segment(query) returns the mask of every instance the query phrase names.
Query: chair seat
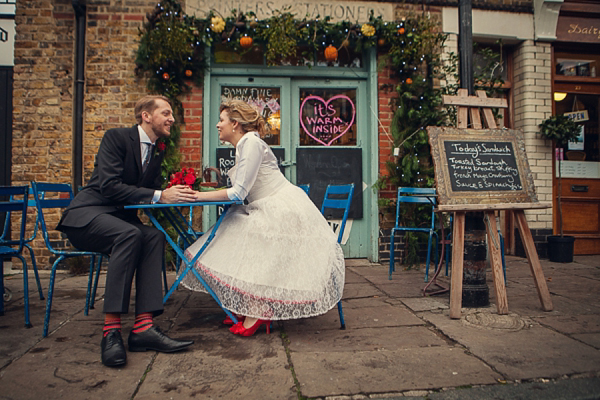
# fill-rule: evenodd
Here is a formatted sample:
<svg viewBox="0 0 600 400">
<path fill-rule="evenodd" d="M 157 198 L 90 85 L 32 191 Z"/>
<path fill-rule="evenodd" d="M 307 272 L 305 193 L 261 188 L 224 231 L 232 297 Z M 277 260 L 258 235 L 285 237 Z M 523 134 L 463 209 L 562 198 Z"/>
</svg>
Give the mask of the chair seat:
<svg viewBox="0 0 600 400">
<path fill-rule="evenodd" d="M 0 246 L 0 254 L 4 255 L 15 254 L 19 254 L 19 250 L 18 248 L 16 249 L 12 247 L 6 246 Z"/>
</svg>

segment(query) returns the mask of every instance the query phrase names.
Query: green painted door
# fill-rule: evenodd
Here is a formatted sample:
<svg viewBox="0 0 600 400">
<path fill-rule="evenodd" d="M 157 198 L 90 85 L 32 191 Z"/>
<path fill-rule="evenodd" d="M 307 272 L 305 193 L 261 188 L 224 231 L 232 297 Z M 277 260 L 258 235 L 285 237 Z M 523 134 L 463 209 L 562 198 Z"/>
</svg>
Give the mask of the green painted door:
<svg viewBox="0 0 600 400">
<path fill-rule="evenodd" d="M 237 98 L 247 101 L 258 108 L 271 128 L 271 134 L 266 139 L 278 158 L 282 171 L 292 183 L 298 183 L 298 176 L 306 175 L 302 162 L 298 165 L 297 155 L 318 153 L 325 158 L 336 160 L 337 154 L 353 154 L 353 177 L 363 177 L 356 181 L 355 191 L 359 192 L 362 203 L 359 210 L 353 209 L 354 217 L 347 224 L 342 247 L 347 258 L 370 258 L 378 250 L 373 248 L 373 231 L 377 229 L 377 221 L 373 221 L 373 204 L 376 200 L 372 191 L 365 182 L 370 182 L 372 156 L 368 140 L 369 124 L 367 84 L 366 80 L 330 79 L 297 79 L 290 77 L 263 77 L 213 76 L 204 91 L 210 93 L 205 115 L 203 147 L 203 166 L 215 166 L 225 173 L 232 165 L 234 151 L 230 145 L 219 141 L 216 126 L 219 116 L 219 106 L 226 98 Z M 204 230 L 215 221 L 216 214 L 213 210 L 209 218 L 204 218 Z M 320 173 L 318 165 L 313 172 Z"/>
</svg>

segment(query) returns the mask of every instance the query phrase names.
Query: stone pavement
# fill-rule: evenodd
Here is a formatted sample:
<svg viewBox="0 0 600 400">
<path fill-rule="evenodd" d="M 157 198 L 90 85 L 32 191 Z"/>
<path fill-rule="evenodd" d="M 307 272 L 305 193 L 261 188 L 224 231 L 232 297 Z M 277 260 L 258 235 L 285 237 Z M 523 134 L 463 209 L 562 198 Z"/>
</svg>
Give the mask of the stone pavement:
<svg viewBox="0 0 600 400">
<path fill-rule="evenodd" d="M 427 398 L 436 399 L 600 399 L 600 256 L 578 257 L 571 264 L 557 264 L 541 260 L 554 305 L 554 312 L 542 312 L 526 258 L 507 257 L 507 290 L 510 315 L 497 316 L 491 277 L 488 281 L 492 298 L 490 308 L 463 309 L 463 319 L 451 320 L 448 316 L 449 294 L 422 297 L 423 271 L 397 269 L 391 281 L 387 278 L 387 266 L 360 260 L 348 260 L 343 303 L 347 328 L 341 331 L 336 308 L 321 317 L 274 323 L 274 332 L 266 336 L 264 329 L 249 339 L 232 335 L 221 322 L 225 315 L 208 295 L 178 289 L 167 303 L 165 312 L 156 322 L 173 337 L 194 339 L 195 343 L 190 350 L 174 354 L 128 353 L 127 366 L 117 369 L 104 368 L 100 360 L 103 288 L 99 289 L 97 307 L 87 316 L 83 315 L 87 277 L 61 273 L 57 279 L 51 323 L 51 335 L 42 339 L 42 325 L 45 303 L 36 297 L 35 282 L 30 281 L 32 329 L 24 329 L 22 275 L 6 276 L 5 283 L 13 292 L 13 298 L 6 305 L 6 314 L 0 318 L 0 399 L 304 399 Z M 132 324 L 131 316 L 124 318 L 125 341 Z M 447 287 L 449 279 L 443 278 L 438 281 Z M 45 272 L 41 280 L 46 284 L 49 276 Z"/>
</svg>

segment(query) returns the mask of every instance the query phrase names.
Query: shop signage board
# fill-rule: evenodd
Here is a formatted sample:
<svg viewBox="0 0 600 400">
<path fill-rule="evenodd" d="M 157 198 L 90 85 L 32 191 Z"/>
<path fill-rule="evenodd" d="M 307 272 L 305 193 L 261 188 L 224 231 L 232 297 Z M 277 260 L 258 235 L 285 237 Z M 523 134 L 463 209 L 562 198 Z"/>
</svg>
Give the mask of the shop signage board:
<svg viewBox="0 0 600 400">
<path fill-rule="evenodd" d="M 581 122 L 588 121 L 589 119 L 589 114 L 587 110 L 581 110 L 577 111 L 569 112 L 562 114 L 570 118 L 574 121 L 577 122 Z"/>
<path fill-rule="evenodd" d="M 556 31 L 556 36 L 559 41 L 595 43 L 600 43 L 600 23 L 598 19 L 590 18 L 582 18 L 561 16 L 558 20 Z"/>
<path fill-rule="evenodd" d="M 299 1 L 283 0 L 270 1 L 266 0 L 247 1 L 241 0 L 187 0 L 186 5 L 186 13 L 201 18 L 205 18 L 211 10 L 218 12 L 221 16 L 226 17 L 232 15 L 232 10 L 244 12 L 254 12 L 259 20 L 271 17 L 274 11 L 289 11 L 299 19 L 312 19 L 330 17 L 332 22 L 346 21 L 363 23 L 368 21 L 372 11 L 375 17 L 381 16 L 384 20 L 394 20 L 393 4 L 387 3 L 352 1 L 331 1 L 303 0 Z"/>
<path fill-rule="evenodd" d="M 0 66 L 14 66 L 14 55 L 15 33 L 15 20 L 11 18 L 9 19 L 0 18 Z"/>
</svg>

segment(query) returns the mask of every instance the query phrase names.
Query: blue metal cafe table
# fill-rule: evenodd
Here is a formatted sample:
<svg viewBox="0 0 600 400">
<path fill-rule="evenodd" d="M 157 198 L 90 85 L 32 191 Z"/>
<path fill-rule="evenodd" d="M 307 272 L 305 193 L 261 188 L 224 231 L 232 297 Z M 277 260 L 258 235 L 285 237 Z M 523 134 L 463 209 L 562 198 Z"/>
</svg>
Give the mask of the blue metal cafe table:
<svg viewBox="0 0 600 400">
<path fill-rule="evenodd" d="M 140 209 L 146 214 L 154 226 L 160 230 L 165 236 L 167 241 L 183 262 L 184 268 L 175 281 L 168 290 L 164 297 L 163 302 L 166 302 L 170 296 L 188 273 L 192 272 L 206 290 L 233 321 L 237 324 L 237 319 L 230 311 L 223 307 L 221 302 L 214 292 L 200 275 L 193 267 L 196 261 L 210 244 L 213 239 L 218 232 L 218 229 L 230 206 L 236 204 L 243 204 L 243 201 L 205 201 L 201 202 L 181 203 L 164 204 L 162 203 L 128 205 L 123 208 L 128 209 Z M 192 227 L 192 221 L 190 221 L 182 214 L 182 209 L 199 206 L 221 206 L 224 208 L 222 212 L 204 244 L 193 259 L 189 260 L 184 256 L 185 249 L 195 242 L 201 234 L 195 231 Z M 174 229 L 181 239 L 179 243 L 173 240 L 162 225 L 153 214 L 153 210 L 160 210 Z"/>
</svg>

